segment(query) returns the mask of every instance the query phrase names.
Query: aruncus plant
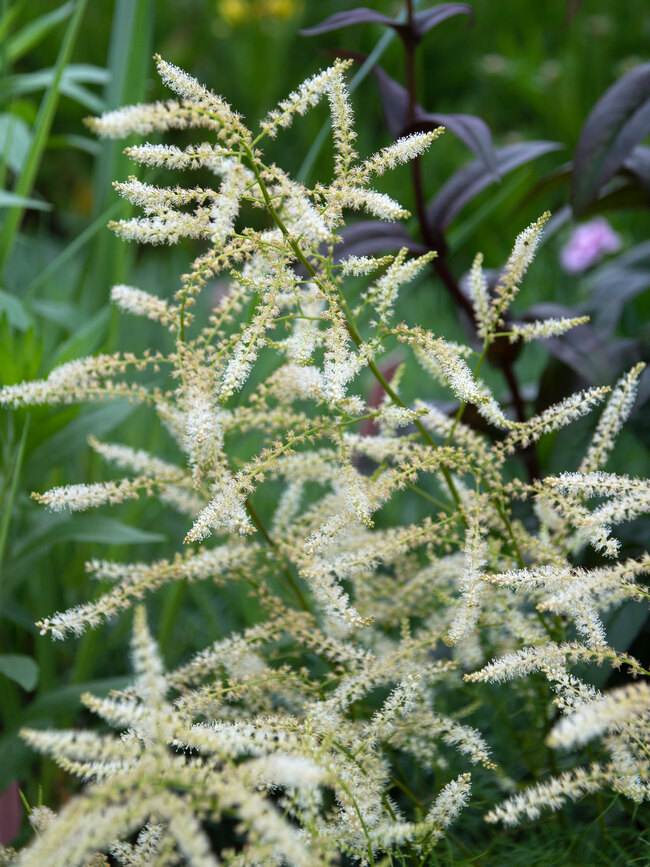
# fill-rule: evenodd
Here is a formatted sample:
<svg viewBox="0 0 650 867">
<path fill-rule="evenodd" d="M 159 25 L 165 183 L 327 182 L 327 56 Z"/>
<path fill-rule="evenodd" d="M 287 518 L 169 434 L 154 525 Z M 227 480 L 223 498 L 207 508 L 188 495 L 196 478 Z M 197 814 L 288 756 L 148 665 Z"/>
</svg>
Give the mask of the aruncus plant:
<svg viewBox="0 0 650 867">
<path fill-rule="evenodd" d="M 513 421 L 478 374 L 489 347 L 497 339 L 530 341 L 566 332 L 582 318 L 503 326 L 549 215 L 522 231 L 492 293 L 476 256 L 469 285 L 483 346 L 480 352 L 393 317 L 398 293 L 433 256 L 335 257 L 346 210 L 364 210 L 386 221 L 408 216 L 399 203 L 371 187 L 374 178 L 425 151 L 443 130 L 408 136 L 362 161 L 358 155 L 342 61 L 307 80 L 264 119 L 256 137 L 222 99 L 158 56 L 158 72 L 178 99 L 119 109 L 89 123 L 99 135 L 113 137 L 189 128 L 204 129 L 210 141 L 184 148 L 146 143 L 126 149 L 137 163 L 164 169 L 208 169 L 221 179 L 217 187 L 158 187 L 131 178 L 115 187 L 145 215 L 111 225 L 122 238 L 158 245 L 192 237 L 206 243 L 170 300 L 121 284 L 111 294 L 120 309 L 155 321 L 175 335 L 173 351 L 101 355 L 64 364 L 41 381 L 5 387 L 0 401 L 15 406 L 128 397 L 151 406 L 178 446 L 179 463 L 92 438 L 91 448 L 126 474 L 119 480 L 55 488 L 35 497 L 50 509 L 76 511 L 146 496 L 175 508 L 186 528 L 186 551 L 153 563 L 92 560 L 87 571 L 113 584 L 99 599 L 42 620 L 40 629 L 56 638 L 80 634 L 135 605 L 132 651 L 134 686 L 105 699 L 84 696 L 85 705 L 123 733 L 119 738 L 87 731 L 24 731 L 27 742 L 88 783 L 55 815 L 40 808 L 31 814 L 39 833 L 16 858 L 20 866 L 106 864 L 105 852 L 122 865 L 196 865 L 430 863 L 431 851 L 470 799 L 471 764 L 512 792 L 504 767 L 511 757 L 490 754 L 490 735 L 461 721 L 472 681 L 509 681 L 526 697 L 525 677 L 540 672 L 551 687 L 545 700 L 562 714 L 548 744 L 570 746 L 601 736 L 607 759 L 543 782 L 494 806 L 487 819 L 514 823 L 598 789 L 611 789 L 637 801 L 647 798 L 650 779 L 647 682 L 605 695 L 570 671 L 577 663 L 606 662 L 648 676 L 639 661 L 609 646 L 600 614 L 625 600 L 649 597 L 635 579 L 648 572 L 650 557 L 620 560 L 612 527 L 649 509 L 650 484 L 602 471 L 617 434 L 631 409 L 642 365 L 635 367 L 613 387 L 581 391 L 524 422 Z M 264 613 L 257 624 L 223 637 L 175 670 L 165 671 L 140 600 L 161 586 L 182 581 L 246 581 Z M 332 180 L 308 189 L 263 157 L 261 145 L 324 98 L 330 103 L 335 160 Z M 609 398 L 579 470 L 526 483 L 503 473 L 513 452 L 583 415 Z M 427 403 L 428 381 L 423 377 L 422 399 L 408 404 L 400 395 L 400 369 L 388 382 L 379 360 L 396 341 L 410 348 L 427 375 L 450 389 L 460 404 L 454 419 Z M 410 525 L 382 521 L 382 507 L 395 497 L 424 498 L 432 513 Z M 195 320 L 193 308 L 201 290 L 220 272 L 231 279 L 207 322 Z M 400 755 L 423 769 L 425 784 L 417 796 L 399 780 Z M 255 493 L 270 480 L 283 490 L 272 516 L 257 513 Z M 493 442 L 462 421 L 468 403 L 502 434 Z M 375 377 L 385 397 L 373 407 L 352 386 L 363 374 Z M 238 463 L 234 438 L 253 431 L 262 447 Z M 588 544 L 603 554 L 602 566 L 576 567 L 575 556 Z M 131 381 L 130 373 L 170 372 L 167 388 Z M 269 221 L 263 230 L 243 227 L 245 210 L 262 209 Z M 255 365 L 261 353 L 277 359 L 268 375 Z M 525 521 L 512 515 L 515 498 L 529 510 Z M 364 436 L 360 425 L 371 418 L 377 433 Z"/>
</svg>

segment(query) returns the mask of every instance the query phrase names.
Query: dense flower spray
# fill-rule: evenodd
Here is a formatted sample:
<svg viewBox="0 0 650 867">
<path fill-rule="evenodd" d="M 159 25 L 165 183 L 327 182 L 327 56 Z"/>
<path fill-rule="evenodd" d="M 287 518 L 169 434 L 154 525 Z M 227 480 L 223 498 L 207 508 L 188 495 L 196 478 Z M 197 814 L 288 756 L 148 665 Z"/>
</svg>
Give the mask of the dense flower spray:
<svg viewBox="0 0 650 867">
<path fill-rule="evenodd" d="M 102 355 L 64 364 L 43 380 L 3 388 L 0 402 L 12 406 L 126 397 L 151 406 L 177 445 L 178 462 L 91 438 L 90 446 L 124 475 L 112 481 L 72 484 L 35 495 L 48 508 L 73 511 L 152 496 L 178 512 L 186 550 L 154 562 L 90 561 L 87 572 L 111 584 L 99 598 L 42 620 L 39 627 L 56 638 L 81 633 L 134 606 L 133 686 L 106 699 L 84 696 L 85 706 L 122 732 L 120 737 L 89 732 L 24 731 L 26 740 L 87 783 L 17 856 L 20 866 L 105 863 L 103 852 L 122 865 L 375 864 L 384 853 L 420 864 L 470 800 L 472 765 L 512 791 L 485 734 L 463 720 L 472 682 L 516 682 L 541 672 L 561 718 L 548 737 L 551 746 L 570 746 L 600 736 L 609 759 L 514 795 L 492 809 L 487 818 L 513 823 L 605 785 L 639 802 L 649 796 L 647 684 L 605 695 L 570 671 L 576 663 L 606 661 L 648 675 L 637 661 L 609 646 L 601 614 L 626 600 L 648 598 L 637 579 L 649 571 L 649 556 L 619 560 L 615 526 L 649 509 L 650 484 L 603 471 L 613 443 L 634 402 L 642 364 L 625 374 L 613 389 L 591 387 L 522 422 L 515 421 L 478 372 L 495 340 L 529 341 L 563 333 L 584 320 L 560 319 L 510 326 L 508 314 L 535 253 L 548 214 L 521 232 L 491 294 L 478 255 L 470 273 L 471 295 L 483 345 L 479 351 L 393 317 L 400 294 L 433 256 L 335 257 L 346 210 L 362 210 L 385 220 L 403 219 L 406 209 L 372 185 L 377 176 L 425 152 L 442 130 L 409 136 L 363 160 L 358 155 L 343 60 L 311 77 L 267 115 L 256 136 L 226 102 L 176 67 L 157 57 L 158 72 L 178 99 L 119 109 L 90 122 L 98 135 L 116 137 L 196 127 L 209 139 L 200 145 L 143 144 L 126 149 L 137 163 L 166 170 L 203 168 L 219 179 L 213 187 L 154 186 L 131 178 L 115 185 L 120 194 L 143 209 L 143 216 L 111 224 L 122 238 L 156 245 L 197 238 L 206 245 L 169 300 L 125 284 L 113 288 L 112 301 L 125 312 L 149 318 L 174 335 L 172 351 Z M 257 623 L 221 638 L 173 671 L 166 671 L 139 602 L 167 583 L 185 581 L 246 582 L 264 612 Z M 261 146 L 322 100 L 330 104 L 335 158 L 332 178 L 309 190 L 264 158 Z M 507 465 L 511 454 L 606 402 L 605 409 L 580 468 L 531 483 L 515 480 Z M 424 371 L 421 401 L 406 402 L 400 394 L 401 367 L 386 381 L 377 362 L 396 341 L 409 348 Z M 395 757 L 409 755 L 430 779 L 425 801 L 397 802 Z M 383 506 L 406 495 L 423 499 L 429 514 L 403 523 L 383 520 Z M 207 322 L 194 318 L 196 297 L 216 273 L 231 277 Z M 449 390 L 459 405 L 453 419 L 428 401 L 428 376 Z M 464 410 L 470 403 L 499 436 L 491 440 L 464 423 Z M 256 492 L 269 482 L 281 491 L 269 516 L 256 509 Z M 588 545 L 605 556 L 598 568 L 577 567 L 574 556 Z M 364 399 L 363 377 L 374 377 L 384 396 L 377 406 Z M 243 433 L 255 434 L 255 452 L 242 460 L 233 441 Z M 246 211 L 262 208 L 269 221 L 264 229 L 245 227 Z M 166 386 L 145 384 L 148 371 L 170 370 Z M 362 433 L 368 418 L 375 422 L 372 436 Z"/>
</svg>

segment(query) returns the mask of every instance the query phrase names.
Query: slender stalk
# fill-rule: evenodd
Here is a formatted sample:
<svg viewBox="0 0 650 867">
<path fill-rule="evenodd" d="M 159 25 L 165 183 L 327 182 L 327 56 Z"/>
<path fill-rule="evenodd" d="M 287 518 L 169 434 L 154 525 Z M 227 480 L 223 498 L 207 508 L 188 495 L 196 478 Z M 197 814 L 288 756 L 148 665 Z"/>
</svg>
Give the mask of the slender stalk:
<svg viewBox="0 0 650 867">
<path fill-rule="evenodd" d="M 508 361 L 503 363 L 501 368 L 510 390 L 518 422 L 526 422 L 526 417 L 523 400 L 521 395 L 518 381 L 515 374 L 512 362 Z M 522 454 L 528 473 L 531 482 L 540 477 L 540 472 L 539 463 L 535 446 L 532 443 Z"/>
<path fill-rule="evenodd" d="M 269 534 L 262 520 L 255 509 L 251 501 L 247 499 L 244 505 L 253 522 L 269 546 L 276 551 L 278 550 L 277 544 Z M 310 613 L 311 608 L 290 570 L 284 564 L 283 572 L 287 580 L 302 609 Z"/>
<path fill-rule="evenodd" d="M 453 439 L 454 434 L 467 406 L 467 402 L 464 400 L 459 408 L 448 436 L 445 442 L 445 446 L 449 445 Z M 476 367 L 474 371 L 474 380 L 476 380 L 484 359 L 485 359 L 489 346 L 486 340 L 484 344 L 483 350 Z"/>
</svg>

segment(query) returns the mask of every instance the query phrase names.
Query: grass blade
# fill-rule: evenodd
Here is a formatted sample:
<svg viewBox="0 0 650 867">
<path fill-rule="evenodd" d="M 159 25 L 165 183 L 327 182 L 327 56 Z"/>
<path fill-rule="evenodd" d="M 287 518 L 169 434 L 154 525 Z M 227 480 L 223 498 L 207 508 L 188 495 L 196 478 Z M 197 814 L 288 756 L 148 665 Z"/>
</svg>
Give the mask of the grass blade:
<svg viewBox="0 0 650 867">
<path fill-rule="evenodd" d="M 0 523 L 0 583 L 2 576 L 2 563 L 12 515 L 14 502 L 23 461 L 26 440 L 30 422 L 30 416 L 28 415 L 25 420 L 21 437 L 13 463 L 13 470 L 6 501 L 4 504 L 3 514 Z"/>
<path fill-rule="evenodd" d="M 24 291 L 24 297 L 31 297 L 38 288 L 43 285 L 67 262 L 102 229 L 105 228 L 107 222 L 115 217 L 121 202 L 115 202 L 98 216 L 86 229 L 77 236 L 46 266 L 28 285 Z"/>
<path fill-rule="evenodd" d="M 74 2 L 67 2 L 56 9 L 42 15 L 34 21 L 30 22 L 8 41 L 7 54 L 8 60 L 13 63 L 42 41 L 45 37 L 55 26 L 69 17 L 74 8 Z"/>
<path fill-rule="evenodd" d="M 109 110 L 125 104 L 141 101 L 144 97 L 152 51 L 154 6 L 151 0 L 116 0 L 107 66 L 112 75 L 104 93 L 104 102 Z M 103 232 L 94 245 L 92 260 L 93 266 L 87 275 L 86 288 L 95 287 L 95 308 L 104 301 L 107 285 L 123 282 L 135 255 L 134 246 L 126 248 L 122 241 L 108 232 Z M 115 196 L 111 185 L 112 181 L 134 172 L 129 160 L 122 154 L 124 142 L 102 141 L 102 150 L 95 164 L 94 185 L 94 198 L 97 212 L 104 210 Z M 120 200 L 115 218 L 127 218 L 133 206 Z M 113 322 L 109 333 L 114 334 L 115 326 Z"/>
<path fill-rule="evenodd" d="M 50 86 L 44 95 L 35 124 L 31 146 L 13 192 L 18 196 L 29 197 L 33 187 L 40 162 L 47 143 L 47 140 L 60 95 L 60 83 L 65 69 L 69 61 L 79 30 L 81 22 L 88 0 L 77 0 L 76 7 L 67 27 L 55 68 L 55 73 Z M 0 233 L 0 275 L 2 275 L 24 212 L 24 208 L 18 207 L 8 211 L 4 219 Z"/>
</svg>

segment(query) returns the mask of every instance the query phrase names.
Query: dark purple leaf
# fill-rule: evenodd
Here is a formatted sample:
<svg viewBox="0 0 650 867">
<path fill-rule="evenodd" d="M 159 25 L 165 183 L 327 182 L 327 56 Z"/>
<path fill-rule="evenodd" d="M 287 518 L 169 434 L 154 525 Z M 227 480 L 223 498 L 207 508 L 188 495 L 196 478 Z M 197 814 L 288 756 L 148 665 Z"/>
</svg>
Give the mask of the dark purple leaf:
<svg viewBox="0 0 650 867">
<path fill-rule="evenodd" d="M 636 401 L 635 402 L 635 411 L 642 407 L 650 400 L 650 367 L 646 367 L 642 373 L 639 382 Z"/>
<path fill-rule="evenodd" d="M 631 154 L 625 161 L 622 168 L 624 172 L 631 175 L 650 193 L 650 147 L 640 145 L 635 147 Z"/>
<path fill-rule="evenodd" d="M 593 272 L 591 276 L 595 278 L 610 271 L 615 271 L 623 267 L 646 266 L 650 269 L 650 241 L 645 241 L 621 253 L 614 259 L 600 265 L 597 270 Z"/>
<path fill-rule="evenodd" d="M 482 162 L 475 160 L 460 169 L 445 183 L 430 205 L 428 211 L 429 226 L 435 231 L 439 231 L 447 227 L 451 221 L 462 208 L 466 204 L 494 181 L 493 175 L 487 171 Z M 496 150 L 496 166 L 498 174 L 502 176 L 527 163 L 543 155 L 561 148 L 561 144 L 549 141 L 535 141 L 512 144 Z"/>
<path fill-rule="evenodd" d="M 427 130 L 443 125 L 460 138 L 483 162 L 495 181 L 499 179 L 495 153 L 489 128 L 482 119 L 469 115 L 428 113 L 420 106 L 416 105 L 416 116 L 413 122 L 409 122 L 408 111 L 409 99 L 407 90 L 392 78 L 379 66 L 374 66 L 373 71 L 376 78 L 388 128 L 394 139 L 411 132 Z"/>
<path fill-rule="evenodd" d="M 365 7 L 357 7 L 357 8 L 334 14 L 313 27 L 300 30 L 300 34 L 304 36 L 312 36 L 344 28 L 351 25 L 362 23 L 378 23 L 390 27 L 401 34 L 408 31 L 408 26 L 382 14 Z"/>
<path fill-rule="evenodd" d="M 381 255 L 398 250 L 405 246 L 412 254 L 421 255 L 427 252 L 428 248 L 413 240 L 402 225 L 377 221 L 363 221 L 352 225 L 343 230 L 342 235 L 343 240 L 335 249 L 335 260 L 339 261 L 343 258 L 353 255 Z"/>
<path fill-rule="evenodd" d="M 584 307 L 592 316 L 592 324 L 602 336 L 611 336 L 619 322 L 626 304 L 640 294 L 650 288 L 650 270 L 646 270 L 623 267 L 610 267 L 606 269 L 600 269 L 591 277 L 590 282 L 595 288 Z"/>
<path fill-rule="evenodd" d="M 646 209 L 650 207 L 650 193 L 635 180 L 634 182 L 618 185 L 610 191 L 606 191 L 587 207 L 583 214 L 584 217 L 596 215 L 608 211 L 615 210 Z"/>
<path fill-rule="evenodd" d="M 406 22 L 400 22 L 366 7 L 358 7 L 348 11 L 336 13 L 314 26 L 299 31 L 301 35 L 308 36 L 318 35 L 362 23 L 378 23 L 391 28 L 397 32 L 405 41 L 410 39 L 417 42 L 428 31 L 450 17 L 461 14 L 473 16 L 473 10 L 469 4 L 461 2 L 446 2 L 431 9 L 416 13 L 413 19 L 413 31 Z"/>
<path fill-rule="evenodd" d="M 524 207 L 534 200 L 541 194 L 545 194 L 569 183 L 573 167 L 572 163 L 568 162 L 557 167 L 536 183 L 524 197 L 520 203 L 520 207 Z M 571 218 L 573 217 L 570 207 L 569 212 Z M 547 237 L 547 231 L 543 235 Z"/>
<path fill-rule="evenodd" d="M 408 111 L 409 103 L 408 91 L 384 71 L 380 66 L 376 65 L 371 69 L 376 79 L 389 133 L 395 139 L 399 138 L 408 125 L 409 117 Z M 418 105 L 417 110 L 421 110 Z"/>
<path fill-rule="evenodd" d="M 428 31 L 450 17 L 460 14 L 470 15 L 473 20 L 474 14 L 473 9 L 468 3 L 458 2 L 447 2 L 439 5 L 433 8 L 416 13 L 414 17 L 414 29 L 418 40 Z"/>
<path fill-rule="evenodd" d="M 447 128 L 465 143 L 482 162 L 494 181 L 500 180 L 496 155 L 490 129 L 482 119 L 475 116 L 463 114 L 418 113 L 408 131 L 422 130 L 426 128 L 434 128 L 442 125 Z"/>
<path fill-rule="evenodd" d="M 622 184 L 606 191 L 586 209 L 584 216 L 594 215 L 608 210 L 650 207 L 650 147 L 638 145 L 619 170 L 619 176 L 624 175 L 634 183 Z M 526 205 L 542 193 L 547 193 L 570 181 L 574 165 L 569 162 L 555 169 L 537 183 L 521 202 L 521 206 Z"/>
<path fill-rule="evenodd" d="M 650 131 L 650 62 L 635 68 L 609 88 L 592 109 L 582 129 L 576 149 L 572 182 L 571 203 L 575 214 L 582 214 L 597 195 L 602 186 L 616 174 L 635 147 Z"/>
</svg>

